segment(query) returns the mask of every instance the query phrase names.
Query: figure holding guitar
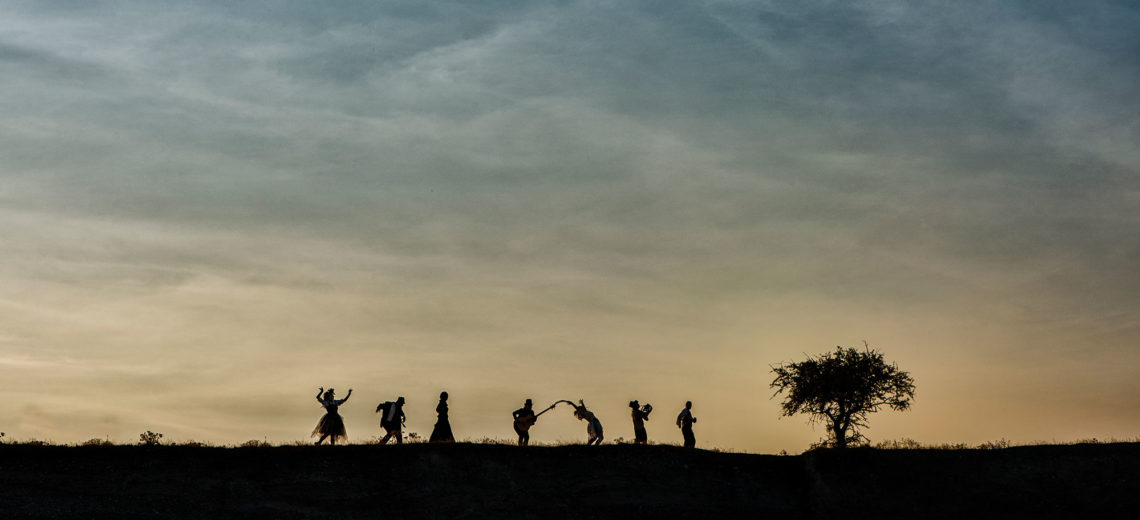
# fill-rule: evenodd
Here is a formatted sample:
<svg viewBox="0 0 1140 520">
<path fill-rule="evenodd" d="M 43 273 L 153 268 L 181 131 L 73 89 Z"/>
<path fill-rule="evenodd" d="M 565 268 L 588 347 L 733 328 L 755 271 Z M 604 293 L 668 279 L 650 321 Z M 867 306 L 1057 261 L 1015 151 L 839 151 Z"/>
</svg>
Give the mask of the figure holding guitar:
<svg viewBox="0 0 1140 520">
<path fill-rule="evenodd" d="M 537 417 L 554 408 L 557 402 L 544 410 L 536 414 L 533 410 L 533 403 L 531 399 L 527 398 L 524 403 L 524 407 L 512 412 L 514 419 L 514 429 L 518 436 L 518 446 L 525 446 L 529 444 L 529 429 L 537 422 Z"/>
</svg>

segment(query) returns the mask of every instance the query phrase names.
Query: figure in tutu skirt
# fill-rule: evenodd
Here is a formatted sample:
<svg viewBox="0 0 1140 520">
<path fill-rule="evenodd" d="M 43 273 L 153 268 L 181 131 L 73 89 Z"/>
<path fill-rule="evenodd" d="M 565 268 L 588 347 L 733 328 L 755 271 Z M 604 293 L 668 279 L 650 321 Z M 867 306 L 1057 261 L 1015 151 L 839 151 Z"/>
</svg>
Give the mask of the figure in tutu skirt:
<svg viewBox="0 0 1140 520">
<path fill-rule="evenodd" d="M 320 420 L 313 431 L 311 436 L 321 435 L 315 444 L 320 445 L 326 438 L 330 439 L 330 443 L 335 445 L 338 440 L 347 441 L 347 435 L 342 417 L 338 413 L 338 407 L 346 402 L 351 395 L 353 389 L 349 389 L 344 399 L 335 399 L 335 391 L 331 388 L 326 390 L 321 386 L 315 399 L 325 408 L 326 413 Z"/>
</svg>

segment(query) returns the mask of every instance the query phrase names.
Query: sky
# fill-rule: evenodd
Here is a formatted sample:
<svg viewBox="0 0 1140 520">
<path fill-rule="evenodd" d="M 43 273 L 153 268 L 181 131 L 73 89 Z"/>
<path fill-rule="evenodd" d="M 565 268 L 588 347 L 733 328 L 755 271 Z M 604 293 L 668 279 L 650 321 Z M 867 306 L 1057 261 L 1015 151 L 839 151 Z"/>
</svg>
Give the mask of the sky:
<svg viewBox="0 0 1140 520">
<path fill-rule="evenodd" d="M 0 429 L 11 439 L 135 442 L 148 429 L 179 442 L 305 441 L 323 411 L 313 398 L 320 386 L 355 390 L 341 410 L 353 443 L 379 436 L 375 404 L 405 395 L 409 430 L 428 435 L 439 390 L 449 391 L 452 425 L 459 439 L 512 438 L 510 414 L 529 396 L 541 407 L 558 399 L 585 399 L 611 439 L 632 437 L 628 400 L 655 405 L 647 426 L 651 441 L 680 443 L 674 415 L 692 399 L 699 446 L 760 453 L 803 450 L 826 434 L 803 417 L 781 418 L 769 367 L 866 341 L 916 379 L 912 411 L 875 413 L 865 434 L 873 441 L 908 438 L 928 443 L 1136 438 L 1140 433 L 1140 7 L 1132 1 L 422 1 L 198 1 L 7 0 L 0 5 Z M 563 407 L 543 417 L 531 433 L 535 442 L 585 441 L 585 427 Z"/>
</svg>

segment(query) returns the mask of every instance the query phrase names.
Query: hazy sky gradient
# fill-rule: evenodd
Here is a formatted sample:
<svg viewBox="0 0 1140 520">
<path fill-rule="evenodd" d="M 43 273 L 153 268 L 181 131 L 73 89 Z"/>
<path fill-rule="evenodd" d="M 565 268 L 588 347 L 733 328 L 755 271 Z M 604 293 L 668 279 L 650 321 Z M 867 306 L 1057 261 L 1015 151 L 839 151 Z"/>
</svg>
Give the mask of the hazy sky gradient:
<svg viewBox="0 0 1140 520">
<path fill-rule="evenodd" d="M 768 365 L 867 341 L 916 377 L 914 411 L 873 416 L 871 440 L 910 437 L 926 442 L 1069 440 L 1140 435 L 1140 172 L 1140 6 L 1128 1 L 915 2 L 911 1 L 192 2 L 27 0 L 0 4 L 0 432 L 68 443 L 103 436 L 130 442 L 148 428 L 178 440 L 305 439 L 322 412 L 313 398 L 318 386 L 356 389 L 342 413 L 355 442 L 377 435 L 375 403 L 405 395 L 411 431 L 430 433 L 438 391 L 448 389 L 458 437 L 512 437 L 509 414 L 528 395 L 539 404 L 584 397 L 613 438 L 632 436 L 627 400 L 653 403 L 650 440 L 680 442 L 672 420 L 686 398 L 694 401 L 700 445 L 754 451 L 800 450 L 825 434 L 797 418 L 779 420 Z M 585 425 L 561 410 L 534 430 L 534 440 L 584 439 Z"/>
</svg>

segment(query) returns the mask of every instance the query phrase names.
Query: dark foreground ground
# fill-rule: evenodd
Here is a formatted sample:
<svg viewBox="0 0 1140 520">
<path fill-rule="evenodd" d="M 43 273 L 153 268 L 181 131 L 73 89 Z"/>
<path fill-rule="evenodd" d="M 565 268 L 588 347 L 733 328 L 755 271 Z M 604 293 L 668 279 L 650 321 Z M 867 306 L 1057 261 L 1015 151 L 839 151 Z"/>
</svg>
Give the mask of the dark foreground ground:
<svg viewBox="0 0 1140 520">
<path fill-rule="evenodd" d="M 69 447 L 0 445 L 0 518 L 530 518 L 546 520 L 576 518 L 1140 518 L 1140 443 L 1116 444 L 1018 447 L 999 450 L 877 450 L 819 451 L 797 456 L 728 454 L 661 446 L 543 447 L 520 448 L 494 445 L 434 445 L 242 448 L 166 447 Z"/>
</svg>

